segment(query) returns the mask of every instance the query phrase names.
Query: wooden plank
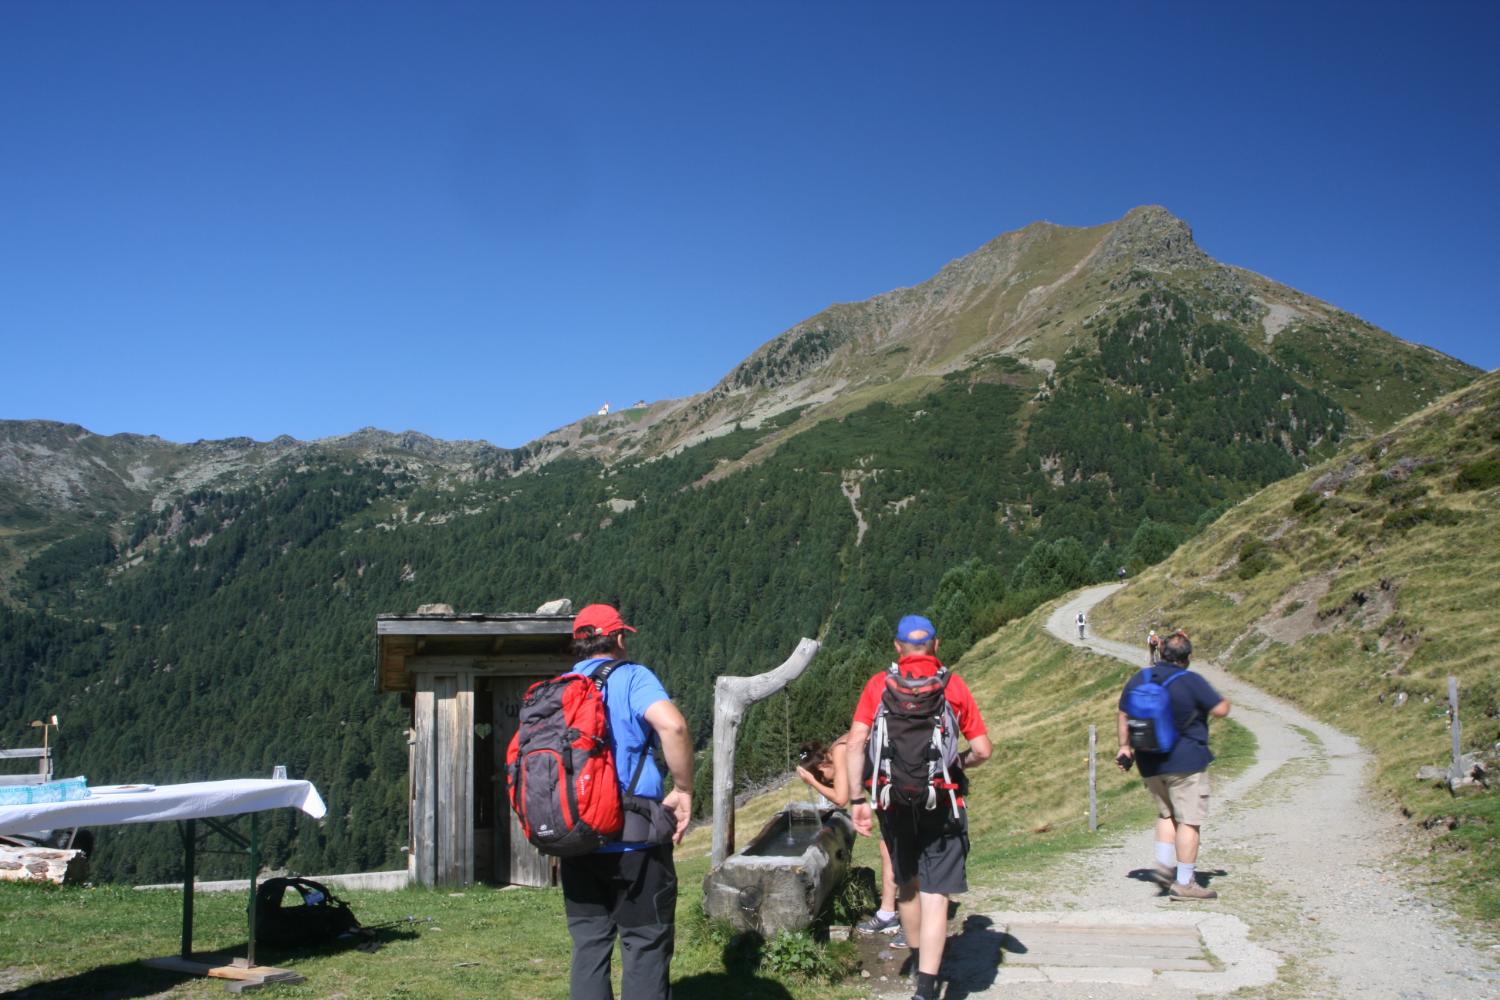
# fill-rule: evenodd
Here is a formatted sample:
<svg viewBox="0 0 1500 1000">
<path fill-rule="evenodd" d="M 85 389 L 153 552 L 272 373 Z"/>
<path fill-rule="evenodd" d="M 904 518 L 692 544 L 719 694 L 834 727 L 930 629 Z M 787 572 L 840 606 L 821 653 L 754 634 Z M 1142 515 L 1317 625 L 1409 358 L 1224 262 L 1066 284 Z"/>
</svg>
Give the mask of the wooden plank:
<svg viewBox="0 0 1500 1000">
<path fill-rule="evenodd" d="M 555 676 L 570 668 L 577 660 L 568 653 L 561 650 L 554 654 L 537 653 L 508 655 L 499 657 L 481 656 L 470 654 L 430 654 L 408 657 L 403 668 L 412 673 L 446 673 L 456 671 L 470 671 L 483 676 L 527 676 L 533 679 Z"/>
<path fill-rule="evenodd" d="M 414 701 L 415 742 L 412 748 L 411 850 L 415 861 L 414 871 L 417 883 L 430 886 L 436 883 L 436 787 L 437 779 L 434 717 L 435 713 L 435 699 L 431 677 L 420 677 Z"/>
<path fill-rule="evenodd" d="M 434 676 L 437 786 L 436 793 L 436 878 L 440 883 L 463 885 L 473 882 L 472 817 L 473 748 L 472 678 L 467 675 Z"/>
<path fill-rule="evenodd" d="M 0 749 L 0 759 L 42 758 L 50 756 L 50 748 L 21 748 L 17 749 Z"/>
<path fill-rule="evenodd" d="M 270 966 L 250 966 L 185 959 L 175 955 L 159 958 L 142 960 L 141 964 L 153 968 L 194 975 L 242 982 L 265 983 L 293 983 L 305 981 L 304 977 L 294 971 Z"/>
<path fill-rule="evenodd" d="M 571 636 L 571 618 L 564 617 L 544 620 L 478 621 L 445 621 L 441 620 L 391 621 L 377 620 L 377 636 L 409 635 L 414 636 L 473 636 L 484 637 L 500 635 Z"/>
<path fill-rule="evenodd" d="M 455 869 L 457 880 L 461 885 L 471 885 L 475 882 L 474 819 L 474 698 L 472 673 L 460 675 L 452 721 L 454 728 L 452 771 L 453 777 L 455 849 Z"/>
</svg>

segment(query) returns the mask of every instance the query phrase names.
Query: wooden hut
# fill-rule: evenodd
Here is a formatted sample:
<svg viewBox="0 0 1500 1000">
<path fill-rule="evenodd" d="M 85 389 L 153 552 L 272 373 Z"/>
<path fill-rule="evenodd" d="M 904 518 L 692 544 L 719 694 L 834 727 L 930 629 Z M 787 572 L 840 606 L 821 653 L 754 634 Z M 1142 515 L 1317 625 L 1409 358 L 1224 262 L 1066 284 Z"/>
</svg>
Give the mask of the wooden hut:
<svg viewBox="0 0 1500 1000">
<path fill-rule="evenodd" d="M 438 613 L 377 615 L 377 689 L 383 692 L 398 692 L 412 713 L 409 734 L 409 871 L 413 881 L 425 885 L 486 883 L 543 886 L 553 883 L 552 864 L 526 841 L 511 813 L 506 793 L 504 757 L 525 691 L 534 681 L 564 672 L 574 661 L 569 653 L 571 614 L 455 614 L 445 609 Z"/>
</svg>

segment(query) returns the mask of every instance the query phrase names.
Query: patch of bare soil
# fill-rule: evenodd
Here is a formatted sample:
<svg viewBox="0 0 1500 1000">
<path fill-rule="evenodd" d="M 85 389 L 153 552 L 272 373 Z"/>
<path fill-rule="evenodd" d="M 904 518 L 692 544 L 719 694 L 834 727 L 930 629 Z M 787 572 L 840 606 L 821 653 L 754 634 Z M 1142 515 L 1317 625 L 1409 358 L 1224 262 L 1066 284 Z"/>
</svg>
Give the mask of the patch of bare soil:
<svg viewBox="0 0 1500 1000">
<path fill-rule="evenodd" d="M 1331 579 L 1329 575 L 1321 574 L 1305 579 L 1285 593 L 1251 629 L 1281 644 L 1291 645 L 1315 633 L 1331 631 L 1334 623 L 1320 618 L 1317 604 L 1328 592 Z"/>
</svg>

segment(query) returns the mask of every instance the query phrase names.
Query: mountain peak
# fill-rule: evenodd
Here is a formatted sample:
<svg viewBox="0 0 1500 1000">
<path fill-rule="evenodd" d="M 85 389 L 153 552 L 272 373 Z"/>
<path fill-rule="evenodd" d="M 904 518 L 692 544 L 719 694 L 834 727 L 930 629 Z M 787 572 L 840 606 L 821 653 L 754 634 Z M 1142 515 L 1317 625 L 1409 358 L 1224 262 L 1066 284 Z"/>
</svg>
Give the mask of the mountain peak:
<svg viewBox="0 0 1500 1000">
<path fill-rule="evenodd" d="M 1155 271 L 1170 271 L 1213 267 L 1216 263 L 1196 245 L 1191 228 L 1187 223 L 1160 205 L 1145 205 L 1132 209 L 1115 225 L 1101 247 L 1097 260 L 1100 265 L 1107 266 L 1123 262 Z"/>
</svg>

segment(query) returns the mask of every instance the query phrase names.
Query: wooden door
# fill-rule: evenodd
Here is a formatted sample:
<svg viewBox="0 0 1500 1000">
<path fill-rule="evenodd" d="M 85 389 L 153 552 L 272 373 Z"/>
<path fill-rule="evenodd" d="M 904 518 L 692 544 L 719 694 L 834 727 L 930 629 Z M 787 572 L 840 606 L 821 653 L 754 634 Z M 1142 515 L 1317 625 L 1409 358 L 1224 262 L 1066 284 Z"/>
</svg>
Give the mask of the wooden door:
<svg viewBox="0 0 1500 1000">
<path fill-rule="evenodd" d="M 495 756 L 494 769 L 495 821 L 494 870 L 497 881 L 528 886 L 547 886 L 551 884 L 551 864 L 549 859 L 529 843 L 512 811 L 507 797 L 505 755 L 512 736 L 518 727 L 519 710 L 525 692 L 539 677 L 495 676 L 492 681 L 494 738 L 492 744 Z"/>
</svg>

